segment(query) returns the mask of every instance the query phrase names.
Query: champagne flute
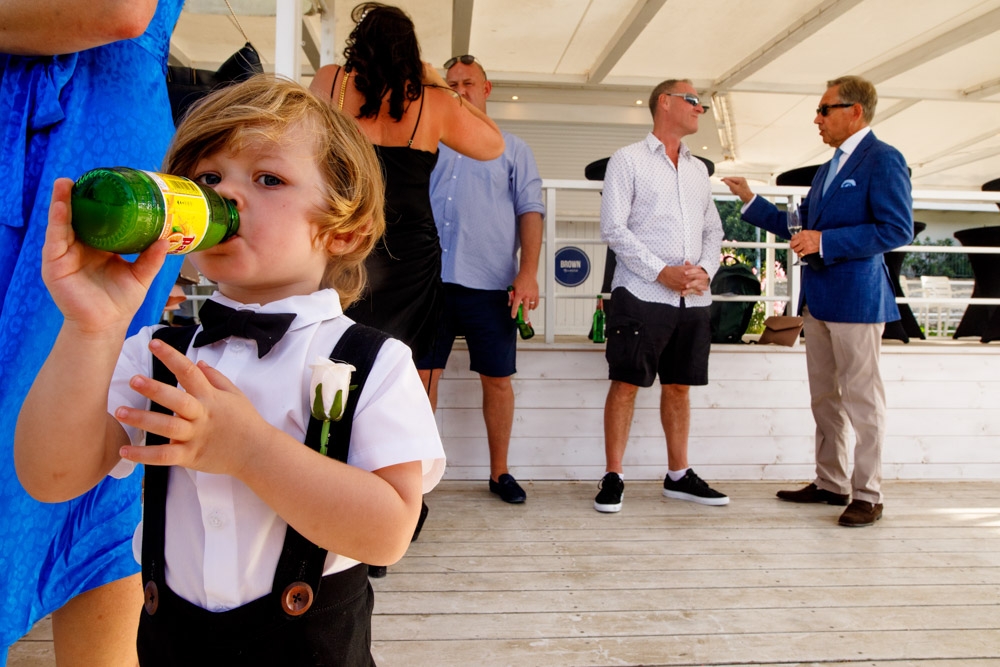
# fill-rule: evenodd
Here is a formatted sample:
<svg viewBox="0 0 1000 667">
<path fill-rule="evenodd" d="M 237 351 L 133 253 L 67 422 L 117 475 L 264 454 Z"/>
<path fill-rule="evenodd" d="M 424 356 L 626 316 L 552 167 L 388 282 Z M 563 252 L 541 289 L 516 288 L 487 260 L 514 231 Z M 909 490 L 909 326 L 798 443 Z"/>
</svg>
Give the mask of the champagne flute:
<svg viewBox="0 0 1000 667">
<path fill-rule="evenodd" d="M 789 234 L 789 239 L 796 234 L 802 231 L 802 222 L 799 214 L 799 210 L 798 206 L 790 206 L 787 211 L 787 226 Z M 793 265 L 799 265 L 800 263 L 798 256 L 796 255 Z M 793 254 L 795 253 L 789 249 Z"/>
</svg>

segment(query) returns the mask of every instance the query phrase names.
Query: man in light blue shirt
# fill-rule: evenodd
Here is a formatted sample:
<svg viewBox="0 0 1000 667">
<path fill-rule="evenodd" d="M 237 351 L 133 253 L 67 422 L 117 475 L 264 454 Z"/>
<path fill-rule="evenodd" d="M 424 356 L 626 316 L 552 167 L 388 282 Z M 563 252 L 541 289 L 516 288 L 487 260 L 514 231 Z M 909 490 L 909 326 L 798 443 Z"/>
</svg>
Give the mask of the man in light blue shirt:
<svg viewBox="0 0 1000 667">
<path fill-rule="evenodd" d="M 506 147 L 502 157 L 486 162 L 469 159 L 440 144 L 438 163 L 431 177 L 431 201 L 442 248 L 442 279 L 445 285 L 445 308 L 432 352 L 416 363 L 433 405 L 436 409 L 438 384 L 456 336 L 464 336 L 469 350 L 471 369 L 480 375 L 483 393 L 483 410 L 490 453 L 490 490 L 507 503 L 524 503 L 526 494 L 508 470 L 507 457 L 514 413 L 514 395 L 510 378 L 516 371 L 516 314 L 520 305 L 525 315 L 537 306 L 539 294 L 537 275 L 543 228 L 541 181 L 531 150 L 519 137 L 503 132 Z M 461 98 L 485 113 L 491 85 L 482 66 L 472 55 L 452 57 L 445 65 L 448 84 Z"/>
</svg>

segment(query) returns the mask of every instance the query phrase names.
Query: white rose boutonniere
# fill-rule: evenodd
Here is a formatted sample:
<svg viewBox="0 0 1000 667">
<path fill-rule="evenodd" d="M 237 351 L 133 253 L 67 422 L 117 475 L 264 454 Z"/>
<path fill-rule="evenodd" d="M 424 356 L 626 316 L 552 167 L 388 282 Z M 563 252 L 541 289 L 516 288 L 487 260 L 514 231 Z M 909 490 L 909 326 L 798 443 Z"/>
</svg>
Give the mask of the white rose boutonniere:
<svg viewBox="0 0 1000 667">
<path fill-rule="evenodd" d="M 350 385 L 351 374 L 357 369 L 352 365 L 347 363 L 333 361 L 327 358 L 317 357 L 313 364 L 309 364 L 312 371 L 310 386 L 310 394 L 312 398 L 311 415 L 322 422 L 320 454 L 326 455 L 331 421 L 339 421 L 343 416 L 349 390 L 354 389 L 357 385 Z"/>
</svg>

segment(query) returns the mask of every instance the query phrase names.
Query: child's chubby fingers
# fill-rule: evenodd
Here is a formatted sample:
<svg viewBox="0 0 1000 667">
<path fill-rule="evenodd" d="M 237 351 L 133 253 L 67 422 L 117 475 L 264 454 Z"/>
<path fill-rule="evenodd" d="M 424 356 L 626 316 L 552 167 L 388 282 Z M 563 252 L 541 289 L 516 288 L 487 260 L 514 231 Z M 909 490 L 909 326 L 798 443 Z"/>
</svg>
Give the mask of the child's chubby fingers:
<svg viewBox="0 0 1000 667">
<path fill-rule="evenodd" d="M 121 423 L 149 433 L 160 435 L 174 442 L 187 442 L 194 436 L 195 430 L 192 422 L 177 415 L 169 415 L 151 411 L 138 409 L 123 406 L 116 409 L 114 415 L 117 420 Z"/>
<path fill-rule="evenodd" d="M 167 367 L 178 378 L 178 384 L 193 395 L 200 397 L 213 389 L 236 394 L 240 393 L 238 388 L 222 373 L 203 362 L 194 365 L 186 356 L 170 346 L 157 340 L 153 340 L 150 344 L 150 349 Z"/>
<path fill-rule="evenodd" d="M 161 466 L 189 466 L 191 461 L 191 452 L 188 446 L 181 444 L 165 444 L 157 446 L 125 446 L 119 449 L 120 458 L 139 464 Z"/>
<path fill-rule="evenodd" d="M 72 209 L 71 196 L 73 183 L 70 179 L 60 178 L 54 182 L 49 209 L 45 240 L 42 250 L 41 276 L 54 300 L 66 319 L 89 331 L 101 330 L 130 321 L 139 307 L 162 264 L 169 243 L 163 239 L 147 250 L 133 263 L 118 255 L 90 247 L 78 240 L 71 225 Z"/>
<path fill-rule="evenodd" d="M 71 195 L 73 180 L 66 178 L 60 178 L 54 181 L 48 216 L 48 225 L 46 229 L 46 248 L 54 252 L 65 252 L 66 247 L 72 243 L 74 236 L 71 224 Z"/>
<path fill-rule="evenodd" d="M 130 387 L 143 396 L 171 411 L 178 417 L 189 422 L 194 421 L 205 416 L 205 409 L 202 403 L 196 397 L 179 387 L 157 381 L 148 377 L 138 375 L 131 378 Z M 143 425 L 135 424 L 127 423 L 171 437 L 178 439 L 184 439 L 181 434 L 167 433 L 158 428 L 147 428 Z M 130 410 L 126 408 L 121 408 L 129 414 L 147 411 Z"/>
<path fill-rule="evenodd" d="M 183 387 L 186 392 L 197 398 L 212 390 L 213 386 L 206 376 L 205 371 L 209 367 L 195 364 L 182 353 L 171 346 L 159 340 L 154 339 L 149 343 L 149 348 L 153 355 L 159 359 L 176 377 L 179 386 Z M 216 375 L 221 376 L 217 371 Z M 163 403 L 165 407 L 170 407 Z"/>
<path fill-rule="evenodd" d="M 71 225 L 71 203 L 70 198 L 73 181 L 66 178 L 59 178 L 54 182 L 48 215 L 48 223 L 45 233 L 45 240 L 42 250 L 42 276 L 48 281 L 63 278 L 78 271 L 84 260 L 79 246 L 75 241 L 75 234 Z"/>
<path fill-rule="evenodd" d="M 239 389 L 223 374 L 216 369 L 203 362 L 199 362 L 198 366 L 207 381 L 216 389 L 232 393 L 240 393 Z"/>
<path fill-rule="evenodd" d="M 246 396 L 221 373 L 204 363 L 195 364 L 183 354 L 164 342 L 153 339 L 148 348 L 177 378 L 178 386 L 169 386 L 141 376 L 132 378 L 130 385 L 142 395 L 173 411 L 174 415 L 165 419 L 148 413 L 137 414 L 126 408 L 115 416 L 123 423 L 168 437 L 175 448 L 163 454 L 136 453 L 126 446 L 120 456 L 138 462 L 147 462 L 147 457 L 154 456 L 153 464 L 178 465 L 207 472 L 238 475 L 251 449 L 273 440 L 273 428 L 264 421 Z M 162 445 L 150 449 L 162 449 Z"/>
<path fill-rule="evenodd" d="M 80 251 L 103 256 L 111 254 L 88 247 L 77 246 L 75 234 L 72 224 L 72 190 L 74 182 L 67 178 L 59 178 L 54 181 L 48 216 L 48 224 L 46 230 L 45 256 L 49 259 L 56 259 L 75 247 L 80 247 Z M 132 264 L 133 271 L 141 282 L 148 287 L 160 269 L 170 246 L 169 241 L 161 238 L 140 254 Z"/>
<path fill-rule="evenodd" d="M 137 280 L 147 289 L 151 286 L 153 281 L 162 267 L 171 243 L 166 239 L 160 239 L 141 253 L 131 265 L 134 274 Z"/>
</svg>

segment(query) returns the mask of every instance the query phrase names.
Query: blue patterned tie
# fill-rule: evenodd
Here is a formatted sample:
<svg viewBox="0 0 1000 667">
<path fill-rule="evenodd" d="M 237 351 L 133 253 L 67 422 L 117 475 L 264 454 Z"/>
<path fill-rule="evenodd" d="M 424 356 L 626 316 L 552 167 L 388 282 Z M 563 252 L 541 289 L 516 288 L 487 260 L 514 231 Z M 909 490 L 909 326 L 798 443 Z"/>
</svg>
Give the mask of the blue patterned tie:
<svg viewBox="0 0 1000 667">
<path fill-rule="evenodd" d="M 840 159 L 843 153 L 841 149 L 837 148 L 830 165 L 828 172 L 826 176 L 821 195 L 824 196 L 832 183 L 837 173 Z"/>
</svg>

